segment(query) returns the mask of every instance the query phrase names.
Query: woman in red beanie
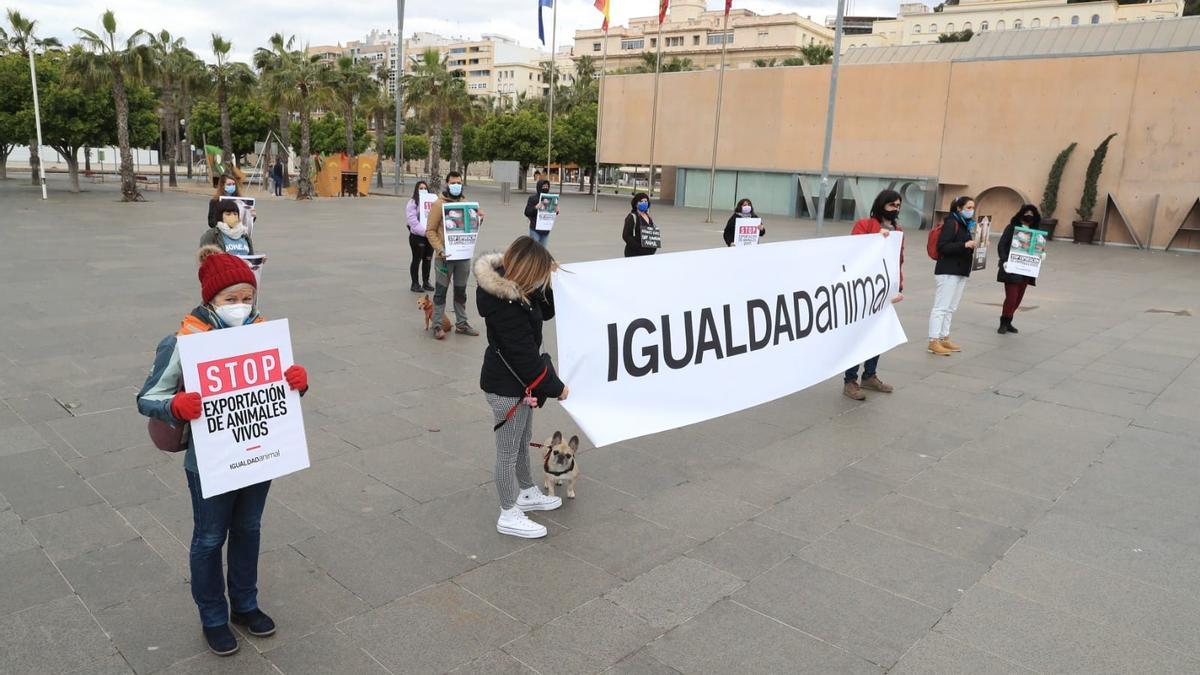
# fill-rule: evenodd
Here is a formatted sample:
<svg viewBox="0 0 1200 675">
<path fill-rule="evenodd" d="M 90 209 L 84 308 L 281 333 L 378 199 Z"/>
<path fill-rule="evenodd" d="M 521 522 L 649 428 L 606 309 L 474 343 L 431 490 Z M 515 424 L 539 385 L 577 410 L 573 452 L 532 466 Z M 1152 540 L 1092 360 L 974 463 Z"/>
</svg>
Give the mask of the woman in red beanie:
<svg viewBox="0 0 1200 675">
<path fill-rule="evenodd" d="M 229 621 L 244 627 L 252 635 L 263 637 L 273 635 L 276 629 L 273 620 L 259 609 L 257 597 L 257 576 L 261 520 L 271 481 L 256 484 L 206 499 L 202 495 L 194 448 L 187 430 L 184 466 L 191 497 L 194 527 L 190 548 L 191 590 L 200 614 L 204 635 L 211 651 L 224 657 L 238 651 L 238 643 L 230 628 Z M 185 392 L 176 336 L 259 323 L 263 320 L 255 308 L 256 280 L 253 272 L 243 260 L 209 245 L 198 252 L 202 304 L 185 317 L 177 334 L 164 338 L 157 347 L 154 365 L 136 400 L 140 413 L 178 426 L 201 417 L 201 396 L 196 392 Z M 289 386 L 303 393 L 308 389 L 306 369 L 295 364 L 284 372 Z M 222 548 L 228 538 L 228 589 L 222 567 Z"/>
</svg>

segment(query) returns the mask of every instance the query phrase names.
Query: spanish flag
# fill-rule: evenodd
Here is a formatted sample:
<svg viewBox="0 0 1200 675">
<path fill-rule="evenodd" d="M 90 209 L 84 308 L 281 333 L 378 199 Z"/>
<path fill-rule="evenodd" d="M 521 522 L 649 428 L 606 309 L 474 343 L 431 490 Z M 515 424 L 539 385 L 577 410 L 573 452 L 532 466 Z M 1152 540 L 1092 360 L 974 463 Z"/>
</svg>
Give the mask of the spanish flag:
<svg viewBox="0 0 1200 675">
<path fill-rule="evenodd" d="M 669 7 L 670 0 L 659 0 L 659 24 L 664 23 Z"/>
<path fill-rule="evenodd" d="M 604 17 L 602 26 L 602 30 L 607 33 L 609 29 L 610 5 L 611 0 L 595 0 L 594 5 L 596 9 L 602 13 Z"/>
</svg>

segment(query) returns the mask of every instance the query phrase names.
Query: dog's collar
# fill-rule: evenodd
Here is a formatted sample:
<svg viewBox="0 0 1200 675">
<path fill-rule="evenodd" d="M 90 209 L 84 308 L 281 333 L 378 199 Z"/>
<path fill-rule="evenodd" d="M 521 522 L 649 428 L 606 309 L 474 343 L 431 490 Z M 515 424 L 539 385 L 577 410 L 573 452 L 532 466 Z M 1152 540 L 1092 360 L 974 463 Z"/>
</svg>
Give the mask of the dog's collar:
<svg viewBox="0 0 1200 675">
<path fill-rule="evenodd" d="M 544 462 L 543 468 L 545 473 L 554 476 L 561 476 L 574 470 L 574 459 L 572 458 L 568 467 L 561 471 L 555 471 L 550 469 L 548 455 Z"/>
</svg>

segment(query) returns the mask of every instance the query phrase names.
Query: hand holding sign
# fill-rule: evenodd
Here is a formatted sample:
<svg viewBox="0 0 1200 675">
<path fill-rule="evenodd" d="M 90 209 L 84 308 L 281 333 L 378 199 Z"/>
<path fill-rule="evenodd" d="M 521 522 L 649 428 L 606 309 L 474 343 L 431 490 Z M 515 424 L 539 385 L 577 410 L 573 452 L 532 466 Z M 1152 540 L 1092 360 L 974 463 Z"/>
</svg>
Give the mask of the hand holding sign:
<svg viewBox="0 0 1200 675">
<path fill-rule="evenodd" d="M 173 397 L 170 405 L 171 413 L 176 419 L 187 421 L 197 420 L 201 415 L 202 409 L 201 398 L 199 394 L 192 392 L 186 392 L 180 391 Z"/>
</svg>

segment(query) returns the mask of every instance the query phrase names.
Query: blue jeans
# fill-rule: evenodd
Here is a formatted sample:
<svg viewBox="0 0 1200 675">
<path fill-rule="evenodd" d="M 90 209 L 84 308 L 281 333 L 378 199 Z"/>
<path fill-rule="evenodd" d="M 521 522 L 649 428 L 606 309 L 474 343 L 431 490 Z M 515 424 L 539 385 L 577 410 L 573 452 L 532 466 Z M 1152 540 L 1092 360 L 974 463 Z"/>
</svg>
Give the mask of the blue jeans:
<svg viewBox="0 0 1200 675">
<path fill-rule="evenodd" d="M 270 485 L 270 480 L 206 499 L 202 498 L 199 475 L 191 471 L 185 471 L 191 495 L 194 527 L 190 550 L 191 591 L 204 627 L 214 627 L 227 624 L 229 620 L 229 606 L 226 601 L 226 581 L 222 574 L 222 549 L 228 537 L 228 596 L 234 612 L 243 613 L 257 609 L 257 568 L 259 555 L 261 521 Z"/>
<path fill-rule="evenodd" d="M 531 227 L 528 234 L 533 239 L 544 246 L 547 244 L 551 232 L 549 231 L 541 232 Z"/>
<path fill-rule="evenodd" d="M 880 356 L 876 356 L 867 360 L 863 365 L 863 380 L 869 379 L 875 376 Z M 856 365 L 845 371 L 844 382 L 858 381 L 859 366 Z"/>
</svg>

